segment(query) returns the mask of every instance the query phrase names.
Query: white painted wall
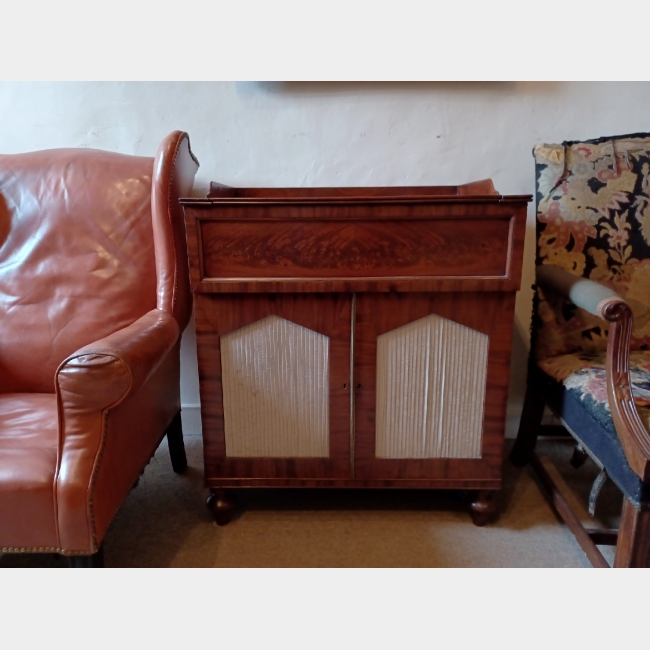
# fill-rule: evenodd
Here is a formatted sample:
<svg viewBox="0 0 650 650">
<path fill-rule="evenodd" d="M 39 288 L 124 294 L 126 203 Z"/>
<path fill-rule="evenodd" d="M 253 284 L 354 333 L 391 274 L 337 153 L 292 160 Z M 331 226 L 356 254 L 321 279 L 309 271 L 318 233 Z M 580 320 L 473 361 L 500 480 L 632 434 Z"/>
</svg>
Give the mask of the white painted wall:
<svg viewBox="0 0 650 650">
<path fill-rule="evenodd" d="M 255 82 L 85 82 L 0 83 L 0 152 L 9 153 L 56 147 L 92 147 L 132 154 L 153 155 L 162 138 L 175 128 L 189 132 L 193 149 L 201 163 L 194 194 L 202 195 L 211 179 L 234 186 L 315 186 L 455 184 L 491 177 L 501 194 L 534 193 L 533 147 L 538 141 L 555 142 L 650 130 L 650 82 L 341 83 Z M 524 385 L 533 270 L 533 207 L 529 213 L 523 281 L 517 303 L 508 432 L 512 434 L 516 426 Z M 184 335 L 182 354 L 182 400 L 186 406 L 199 404 L 193 328 Z M 193 417 L 185 423 L 196 430 L 199 421 Z"/>
</svg>

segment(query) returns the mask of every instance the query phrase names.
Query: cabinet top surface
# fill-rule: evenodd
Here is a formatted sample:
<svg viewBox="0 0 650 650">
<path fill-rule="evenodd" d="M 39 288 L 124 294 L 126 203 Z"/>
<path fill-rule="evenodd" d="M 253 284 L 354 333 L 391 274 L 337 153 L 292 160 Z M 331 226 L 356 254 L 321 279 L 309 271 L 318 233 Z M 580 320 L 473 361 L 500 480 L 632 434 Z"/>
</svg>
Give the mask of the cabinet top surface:
<svg viewBox="0 0 650 650">
<path fill-rule="evenodd" d="M 205 198 L 182 198 L 179 203 L 190 206 L 236 205 L 253 204 L 300 204 L 401 203 L 477 203 L 528 202 L 532 200 L 532 195 L 500 195 L 495 189 L 491 180 L 485 180 L 454 186 L 351 187 L 279 188 L 232 188 L 212 181 L 209 192 Z"/>
</svg>

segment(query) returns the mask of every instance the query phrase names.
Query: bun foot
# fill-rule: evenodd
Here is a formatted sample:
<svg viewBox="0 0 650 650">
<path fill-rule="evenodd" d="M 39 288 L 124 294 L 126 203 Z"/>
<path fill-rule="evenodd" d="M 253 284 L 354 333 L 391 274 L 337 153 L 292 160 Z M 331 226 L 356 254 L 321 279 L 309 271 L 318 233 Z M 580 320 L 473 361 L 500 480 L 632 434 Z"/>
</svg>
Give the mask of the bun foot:
<svg viewBox="0 0 650 650">
<path fill-rule="evenodd" d="M 478 490 L 470 505 L 470 512 L 474 525 L 481 527 L 485 526 L 488 522 L 495 518 L 497 511 L 497 505 L 494 491 L 484 490 Z"/>
<path fill-rule="evenodd" d="M 229 498 L 228 493 L 225 489 L 211 489 L 211 494 L 207 497 L 206 505 L 213 514 L 215 522 L 220 526 L 224 526 L 230 522 L 232 513 L 234 509 L 234 502 Z"/>
</svg>

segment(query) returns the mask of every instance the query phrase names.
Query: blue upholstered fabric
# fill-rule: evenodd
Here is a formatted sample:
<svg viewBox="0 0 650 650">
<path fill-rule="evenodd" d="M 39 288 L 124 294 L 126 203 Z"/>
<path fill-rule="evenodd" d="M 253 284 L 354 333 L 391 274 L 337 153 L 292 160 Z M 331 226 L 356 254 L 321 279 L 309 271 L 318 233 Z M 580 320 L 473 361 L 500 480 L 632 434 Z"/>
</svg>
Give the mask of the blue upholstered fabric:
<svg viewBox="0 0 650 650">
<path fill-rule="evenodd" d="M 535 384 L 542 390 L 547 402 L 555 413 L 562 419 L 579 440 L 600 462 L 605 468 L 609 476 L 633 504 L 638 507 L 641 501 L 648 501 L 648 496 L 639 477 L 633 472 L 628 463 L 614 427 L 611 415 L 604 411 L 602 404 L 591 397 L 574 390 L 566 389 L 564 385 L 536 368 Z"/>
</svg>

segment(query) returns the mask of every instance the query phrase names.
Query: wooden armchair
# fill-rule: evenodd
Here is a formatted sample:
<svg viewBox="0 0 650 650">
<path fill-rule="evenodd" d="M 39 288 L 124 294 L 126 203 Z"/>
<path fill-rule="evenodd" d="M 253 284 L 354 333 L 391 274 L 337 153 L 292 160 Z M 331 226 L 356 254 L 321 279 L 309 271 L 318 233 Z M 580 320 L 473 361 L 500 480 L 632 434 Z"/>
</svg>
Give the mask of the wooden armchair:
<svg viewBox="0 0 650 650">
<path fill-rule="evenodd" d="M 186 466 L 180 418 L 180 336 L 190 317 L 191 306 L 184 224 L 177 197 L 190 194 L 198 163 L 190 151 L 188 134 L 176 131 L 163 140 L 155 159 L 88 149 L 64 149 L 0 156 L 0 424 L 0 552 L 43 552 L 69 555 L 72 566 L 93 566 L 100 563 L 99 551 L 106 529 L 166 433 L 175 472 L 182 472 Z"/>
<path fill-rule="evenodd" d="M 539 145 L 535 148 L 537 203 L 537 268 L 527 392 L 518 436 L 510 460 L 520 466 L 530 460 L 560 517 L 566 522 L 594 566 L 609 566 L 595 543 L 616 543 L 615 567 L 650 567 L 650 352 L 650 136 L 645 133 L 557 145 Z M 599 488 L 609 476 L 625 495 L 619 532 L 585 529 L 535 454 L 534 448 L 546 404 L 578 442 L 572 463 L 577 466 L 590 455 L 602 470 L 589 497 L 592 515 Z"/>
</svg>

